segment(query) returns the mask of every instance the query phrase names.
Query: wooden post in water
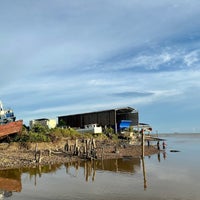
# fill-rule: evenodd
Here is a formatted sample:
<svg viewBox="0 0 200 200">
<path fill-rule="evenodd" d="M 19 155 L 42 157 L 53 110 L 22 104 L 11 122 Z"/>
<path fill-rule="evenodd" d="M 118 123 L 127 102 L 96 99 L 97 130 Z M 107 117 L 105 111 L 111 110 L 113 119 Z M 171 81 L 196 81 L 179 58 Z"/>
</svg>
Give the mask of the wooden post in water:
<svg viewBox="0 0 200 200">
<path fill-rule="evenodd" d="M 142 157 L 142 162 L 143 172 L 144 186 L 144 190 L 146 190 L 147 186 L 146 173 L 144 159 L 144 157 Z"/>
<path fill-rule="evenodd" d="M 142 129 L 141 132 L 142 136 L 142 140 L 141 144 L 142 148 L 142 157 L 141 155 L 142 163 L 143 173 L 144 185 L 144 189 L 145 191 L 147 187 L 146 174 L 145 165 L 144 161 L 145 149 L 145 138 L 144 129 Z"/>
<path fill-rule="evenodd" d="M 96 171 L 96 161 L 93 161 L 93 172 L 92 181 L 96 180 L 95 179 Z"/>
</svg>

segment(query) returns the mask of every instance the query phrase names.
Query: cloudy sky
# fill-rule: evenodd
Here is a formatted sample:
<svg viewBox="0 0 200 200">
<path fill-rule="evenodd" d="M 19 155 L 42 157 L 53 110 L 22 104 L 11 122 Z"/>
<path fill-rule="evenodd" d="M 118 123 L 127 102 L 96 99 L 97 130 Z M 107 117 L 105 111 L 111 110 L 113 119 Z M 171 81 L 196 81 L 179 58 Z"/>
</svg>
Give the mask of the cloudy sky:
<svg viewBox="0 0 200 200">
<path fill-rule="evenodd" d="M 96 111 L 129 106 L 139 110 L 140 122 L 151 124 L 154 132 L 200 132 L 200 20 L 200 0 L 150 0 L 146 1 L 136 0 L 25 0 L 13 1 L 9 0 L 0 0 L 0 98 L 5 107 L 12 107 L 18 119 L 23 119 L 25 124 L 28 124 L 29 120 L 37 118 L 56 118 L 61 115 L 74 114 L 85 112 Z"/>
</svg>

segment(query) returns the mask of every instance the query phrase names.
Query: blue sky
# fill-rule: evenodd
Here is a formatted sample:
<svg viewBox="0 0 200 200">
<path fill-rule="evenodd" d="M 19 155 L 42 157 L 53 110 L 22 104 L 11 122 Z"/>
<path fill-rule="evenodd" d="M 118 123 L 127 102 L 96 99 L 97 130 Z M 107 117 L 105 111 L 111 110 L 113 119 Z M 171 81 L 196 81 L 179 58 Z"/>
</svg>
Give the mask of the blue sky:
<svg viewBox="0 0 200 200">
<path fill-rule="evenodd" d="M 18 119 L 23 119 L 27 125 L 30 119 L 41 118 L 56 118 L 61 115 L 73 114 L 129 106 L 139 110 L 140 122 L 151 124 L 154 132 L 200 132 L 200 47 L 200 1 L 194 0 L 150 0 L 146 1 L 136 0 L 55 0 L 30 0 L 6 1 L 0 0 L 0 86 L 0 98 L 5 107 L 12 107 Z"/>
</svg>

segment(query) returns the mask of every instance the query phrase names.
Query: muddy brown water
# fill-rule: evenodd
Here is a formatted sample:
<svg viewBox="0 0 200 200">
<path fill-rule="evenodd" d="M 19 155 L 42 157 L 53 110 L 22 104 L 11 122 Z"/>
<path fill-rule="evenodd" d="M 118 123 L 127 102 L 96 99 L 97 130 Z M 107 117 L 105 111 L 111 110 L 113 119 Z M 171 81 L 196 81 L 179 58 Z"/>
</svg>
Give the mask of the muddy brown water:
<svg viewBox="0 0 200 200">
<path fill-rule="evenodd" d="M 0 170 L 0 199 L 14 199 L 18 200 L 33 199 L 59 199 L 57 200 L 66 199 L 89 199 L 96 200 L 111 199 L 123 200 L 134 199 L 158 199 L 195 200 L 200 199 L 200 175 L 199 171 L 200 163 L 199 155 L 200 149 L 200 134 L 174 135 L 164 135 L 167 145 L 166 151 L 143 159 L 137 158 L 126 157 L 119 159 L 102 160 L 86 162 L 77 162 L 60 165 L 50 165 L 41 167 L 6 170 Z M 173 152 L 170 150 L 177 150 L 177 152 Z"/>
</svg>

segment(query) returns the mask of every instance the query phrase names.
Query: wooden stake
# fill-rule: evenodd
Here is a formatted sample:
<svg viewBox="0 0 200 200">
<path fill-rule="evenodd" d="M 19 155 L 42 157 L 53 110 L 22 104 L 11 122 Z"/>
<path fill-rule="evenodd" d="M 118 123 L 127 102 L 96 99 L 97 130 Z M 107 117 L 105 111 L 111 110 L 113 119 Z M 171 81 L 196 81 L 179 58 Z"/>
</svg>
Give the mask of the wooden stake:
<svg viewBox="0 0 200 200">
<path fill-rule="evenodd" d="M 144 130 L 142 128 L 142 158 L 144 158 L 144 156 L 145 152 L 143 151 L 145 151 L 144 144 L 145 146 L 144 141 Z"/>
</svg>

